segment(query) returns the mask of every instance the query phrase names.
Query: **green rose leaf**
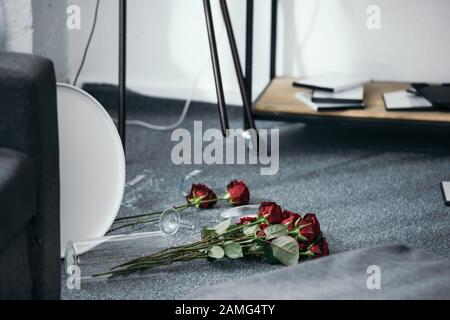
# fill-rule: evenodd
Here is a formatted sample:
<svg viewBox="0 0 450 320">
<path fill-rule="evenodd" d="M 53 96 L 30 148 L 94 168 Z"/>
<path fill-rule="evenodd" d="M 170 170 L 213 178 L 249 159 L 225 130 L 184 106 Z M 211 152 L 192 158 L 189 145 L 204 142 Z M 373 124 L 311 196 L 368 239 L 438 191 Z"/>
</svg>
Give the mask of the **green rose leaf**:
<svg viewBox="0 0 450 320">
<path fill-rule="evenodd" d="M 215 259 L 220 259 L 224 257 L 225 253 L 224 249 L 222 247 L 218 246 L 212 246 L 208 251 L 208 257 Z"/>
<path fill-rule="evenodd" d="M 248 226 L 243 228 L 243 231 L 244 235 L 249 236 L 251 236 L 255 234 L 256 232 L 260 230 L 260 229 L 259 225 L 251 225 L 253 226 Z"/>
<path fill-rule="evenodd" d="M 268 241 L 269 240 L 283 236 L 287 236 L 288 234 L 288 226 L 280 224 L 274 224 L 276 225 L 271 225 L 266 228 L 265 231 Z"/>
<path fill-rule="evenodd" d="M 231 223 L 231 219 L 228 219 L 220 223 L 214 227 L 209 230 L 214 230 L 217 235 L 221 235 L 226 232 L 229 227 L 230 227 Z"/>
<path fill-rule="evenodd" d="M 299 259 L 299 250 L 297 241 L 293 238 L 289 236 L 282 236 L 275 239 L 271 242 L 272 251 L 274 259 L 275 258 L 283 264 L 289 266 L 297 264 Z"/>
<path fill-rule="evenodd" d="M 224 243 L 224 248 L 225 254 L 228 258 L 233 259 L 238 259 L 243 257 L 243 251 L 241 246 L 239 243 L 232 241 L 228 241 Z"/>
</svg>

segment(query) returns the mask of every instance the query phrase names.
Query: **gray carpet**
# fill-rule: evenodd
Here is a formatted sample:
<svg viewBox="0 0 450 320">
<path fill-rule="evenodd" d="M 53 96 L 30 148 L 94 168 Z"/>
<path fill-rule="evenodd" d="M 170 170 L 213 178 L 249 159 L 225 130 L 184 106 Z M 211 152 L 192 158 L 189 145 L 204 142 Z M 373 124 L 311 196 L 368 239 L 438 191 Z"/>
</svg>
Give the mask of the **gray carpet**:
<svg viewBox="0 0 450 320">
<path fill-rule="evenodd" d="M 231 178 L 245 179 L 251 189 L 253 202 L 263 199 L 272 199 L 286 208 L 304 213 L 315 212 L 319 217 L 333 254 L 361 248 L 385 245 L 401 244 L 450 257 L 450 208 L 445 207 L 440 189 L 441 179 L 450 179 L 450 136 L 447 132 L 416 129 L 392 129 L 381 127 L 339 126 L 316 126 L 271 122 L 257 122 L 260 128 L 280 127 L 280 173 L 275 176 L 260 176 L 258 166 L 203 166 L 208 175 L 207 182 L 221 192 Z M 63 274 L 62 299 L 180 299 L 203 287 L 283 268 L 256 261 L 223 261 L 218 262 L 195 261 L 172 267 L 169 273 L 162 277 L 88 285 L 79 290 L 67 290 Z M 158 209 L 167 205 L 184 203 L 177 191 L 180 180 L 184 175 L 202 166 L 174 166 L 170 160 L 171 151 L 174 144 L 170 140 L 170 133 L 150 131 L 135 127 L 128 127 L 127 174 L 129 179 L 144 170 L 150 170 L 160 182 L 157 190 L 147 195 L 145 209 Z M 175 122 L 184 102 L 147 98 L 132 94 L 130 98 L 130 118 L 153 122 L 160 125 Z M 195 102 L 183 127 L 192 130 L 194 120 L 202 120 L 204 128 L 219 127 L 216 107 Z M 218 221 L 218 215 L 227 206 L 221 205 L 215 209 L 207 211 L 190 211 L 186 217 L 198 226 L 212 224 Z M 87 88 L 113 113 L 115 96 L 108 87 L 92 87 Z M 241 108 L 229 108 L 232 127 L 240 127 L 242 122 Z M 192 232 L 182 231 L 177 241 L 183 242 L 198 239 L 198 231 Z M 120 215 L 128 214 L 124 210 Z"/>
</svg>

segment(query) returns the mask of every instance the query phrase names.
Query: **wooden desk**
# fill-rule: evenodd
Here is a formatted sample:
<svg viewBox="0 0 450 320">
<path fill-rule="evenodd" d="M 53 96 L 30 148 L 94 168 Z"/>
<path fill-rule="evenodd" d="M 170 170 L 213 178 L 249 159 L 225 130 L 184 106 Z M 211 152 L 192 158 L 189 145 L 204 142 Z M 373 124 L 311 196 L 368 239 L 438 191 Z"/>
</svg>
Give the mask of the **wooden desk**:
<svg viewBox="0 0 450 320">
<path fill-rule="evenodd" d="M 386 111 L 382 93 L 408 89 L 410 85 L 405 83 L 385 82 L 373 82 L 365 86 L 365 95 L 364 100 L 367 106 L 366 109 L 334 111 L 325 111 L 317 112 L 308 107 L 295 98 L 295 93 L 300 91 L 307 92 L 308 89 L 297 88 L 292 86 L 295 78 L 276 78 L 269 85 L 257 101 L 254 110 L 255 117 L 262 119 L 275 120 L 310 122 L 359 122 L 384 124 L 434 126 L 444 126 L 450 128 L 450 112 L 442 111 Z"/>
</svg>

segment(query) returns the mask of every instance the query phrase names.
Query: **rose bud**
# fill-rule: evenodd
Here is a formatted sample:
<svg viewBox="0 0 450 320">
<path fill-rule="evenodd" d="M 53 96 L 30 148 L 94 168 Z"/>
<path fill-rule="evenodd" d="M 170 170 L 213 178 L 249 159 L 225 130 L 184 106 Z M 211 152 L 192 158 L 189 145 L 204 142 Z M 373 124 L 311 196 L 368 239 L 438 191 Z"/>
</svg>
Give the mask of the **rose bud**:
<svg viewBox="0 0 450 320">
<path fill-rule="evenodd" d="M 280 223 L 284 220 L 285 216 L 284 215 L 281 207 L 277 204 L 273 202 L 262 202 L 260 206 L 258 216 L 266 218 L 268 224 L 275 224 Z"/>
<path fill-rule="evenodd" d="M 230 205 L 237 206 L 247 205 L 249 202 L 250 198 L 250 194 L 249 190 L 247 186 L 243 181 L 233 180 L 227 187 L 227 194 Z"/>
<path fill-rule="evenodd" d="M 190 192 L 186 199 L 188 203 L 193 205 L 198 208 L 202 209 L 206 209 L 211 208 L 217 203 L 217 197 L 215 193 L 207 186 L 202 184 L 193 184 Z"/>
<path fill-rule="evenodd" d="M 318 242 L 311 246 L 311 247 L 309 250 L 312 255 L 317 258 L 318 257 L 328 256 L 329 255 L 329 251 L 328 244 L 325 238 L 323 238 Z"/>
<path fill-rule="evenodd" d="M 244 225 L 252 223 L 256 221 L 258 219 L 255 217 L 241 217 L 240 220 L 239 225 Z"/>
</svg>

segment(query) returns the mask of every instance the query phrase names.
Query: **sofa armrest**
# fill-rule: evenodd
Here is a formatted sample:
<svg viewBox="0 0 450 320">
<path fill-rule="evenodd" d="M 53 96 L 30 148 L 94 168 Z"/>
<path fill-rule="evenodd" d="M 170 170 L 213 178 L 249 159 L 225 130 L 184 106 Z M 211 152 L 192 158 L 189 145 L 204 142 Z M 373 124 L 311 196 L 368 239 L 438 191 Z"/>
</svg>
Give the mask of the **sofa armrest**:
<svg viewBox="0 0 450 320">
<path fill-rule="evenodd" d="M 52 299 L 60 299 L 60 217 L 59 150 L 56 87 L 55 71 L 52 62 L 48 59 L 30 55 L 15 53 L 0 52 L 0 146 L 20 151 L 26 154 L 34 160 L 37 170 L 37 188 L 38 192 L 37 207 L 37 214 L 33 222 L 37 252 L 33 267 L 35 276 L 34 294 L 35 298 Z"/>
</svg>

